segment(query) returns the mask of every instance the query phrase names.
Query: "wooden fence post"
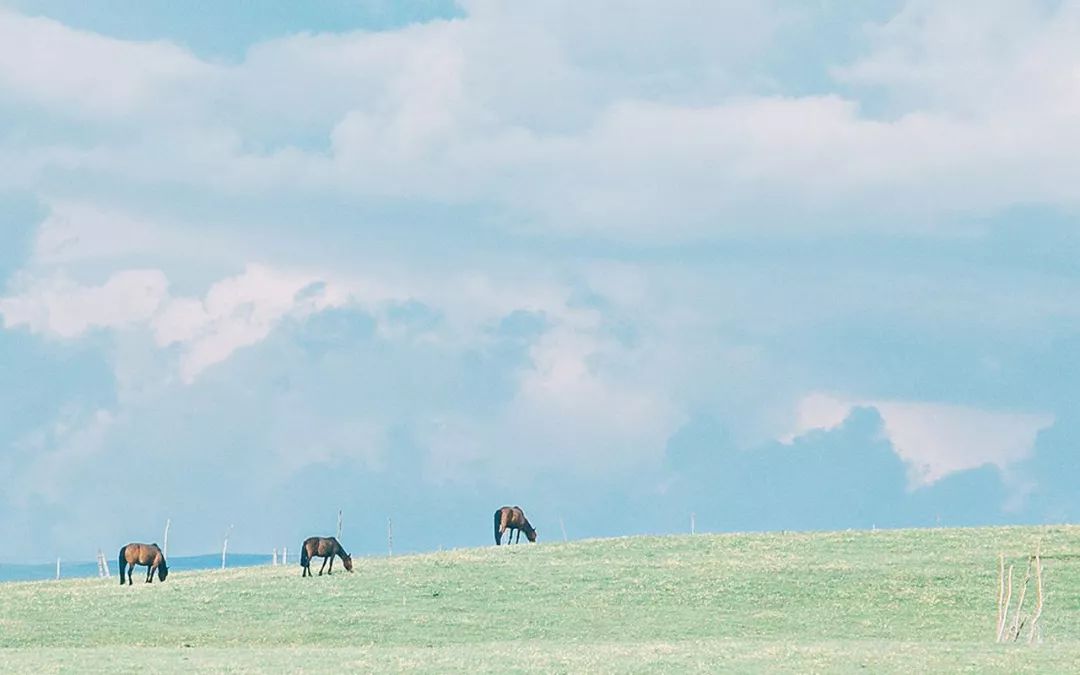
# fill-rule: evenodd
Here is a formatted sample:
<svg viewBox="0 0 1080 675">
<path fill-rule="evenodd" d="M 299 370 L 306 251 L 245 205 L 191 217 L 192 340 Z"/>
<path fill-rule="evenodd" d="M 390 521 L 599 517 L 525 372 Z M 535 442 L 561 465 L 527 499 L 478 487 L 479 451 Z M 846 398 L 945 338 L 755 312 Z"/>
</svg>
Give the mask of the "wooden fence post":
<svg viewBox="0 0 1080 675">
<path fill-rule="evenodd" d="M 163 548 L 162 553 L 163 557 L 167 560 L 168 556 L 168 536 L 171 523 L 171 519 L 167 518 L 167 521 L 165 527 L 163 541 Z"/>
<path fill-rule="evenodd" d="M 226 531 L 223 543 L 222 556 L 221 569 L 225 569 L 226 565 L 226 556 L 228 540 L 230 534 L 234 526 L 230 525 Z"/>
<path fill-rule="evenodd" d="M 1042 614 L 1044 598 L 1042 579 L 1041 550 L 1041 543 L 1035 558 L 1037 601 L 1037 606 L 1031 621 L 1028 639 L 1028 644 L 1032 644 L 1038 636 L 1038 621 Z M 1018 631 L 1017 637 L 1020 636 Z"/>
</svg>

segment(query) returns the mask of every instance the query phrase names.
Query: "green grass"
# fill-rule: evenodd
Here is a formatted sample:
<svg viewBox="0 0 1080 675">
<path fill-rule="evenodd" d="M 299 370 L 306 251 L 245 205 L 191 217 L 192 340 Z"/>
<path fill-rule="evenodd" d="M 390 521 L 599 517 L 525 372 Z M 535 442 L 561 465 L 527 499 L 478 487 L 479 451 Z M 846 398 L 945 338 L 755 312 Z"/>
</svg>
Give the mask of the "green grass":
<svg viewBox="0 0 1080 675">
<path fill-rule="evenodd" d="M 356 559 L 356 573 L 303 580 L 297 565 L 172 574 L 166 583 L 121 588 L 116 579 L 0 584 L 0 669 L 33 672 L 221 671 L 225 672 L 408 671 L 449 672 L 715 671 L 876 672 L 1071 672 L 1080 661 L 1080 527 L 1043 527 L 643 537 L 465 550 L 390 559 Z M 1041 644 L 995 645 L 997 553 L 1006 553 L 1022 578 L 1027 554 L 1041 547 L 1045 560 L 1046 599 Z"/>
</svg>

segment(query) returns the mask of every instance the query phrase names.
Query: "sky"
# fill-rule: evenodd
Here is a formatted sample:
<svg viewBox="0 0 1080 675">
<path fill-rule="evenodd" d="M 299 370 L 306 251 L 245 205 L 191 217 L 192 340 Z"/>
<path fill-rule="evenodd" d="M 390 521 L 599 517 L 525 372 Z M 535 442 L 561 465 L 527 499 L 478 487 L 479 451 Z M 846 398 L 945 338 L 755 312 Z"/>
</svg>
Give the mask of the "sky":
<svg viewBox="0 0 1080 675">
<path fill-rule="evenodd" d="M 734 531 L 1069 522 L 1080 518 L 1080 227 L 1080 3 L 1042 0 L 618 2 L 312 0 L 306 3 L 198 2 L 197 12 L 166 1 L 0 0 L 0 542 L 0 561 L 87 558 L 130 541 L 158 541 L 169 518 L 171 552 L 212 552 L 231 525 L 230 549 L 260 553 L 332 532 L 343 509 L 343 542 L 354 554 L 382 554 L 391 518 L 396 551 L 490 544 L 492 511 L 520 503 L 545 540 L 688 531 Z"/>
</svg>

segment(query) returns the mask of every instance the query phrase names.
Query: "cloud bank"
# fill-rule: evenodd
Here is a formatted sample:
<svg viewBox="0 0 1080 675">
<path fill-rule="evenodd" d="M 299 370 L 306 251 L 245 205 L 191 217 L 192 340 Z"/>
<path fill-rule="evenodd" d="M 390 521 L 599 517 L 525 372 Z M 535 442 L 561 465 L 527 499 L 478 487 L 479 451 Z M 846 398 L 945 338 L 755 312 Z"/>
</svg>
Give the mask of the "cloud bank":
<svg viewBox="0 0 1080 675">
<path fill-rule="evenodd" d="M 331 27 L 286 12 L 288 26 L 211 49 L 192 24 L 136 14 L 124 35 L 57 6 L 40 15 L 0 8 L 0 369 L 1 536 L 37 536 L 66 556 L 156 528 L 166 516 L 191 525 L 190 552 L 213 546 L 221 522 L 238 522 L 238 546 L 270 548 L 345 505 L 377 531 L 387 513 L 412 524 L 416 547 L 473 543 L 472 518 L 501 502 L 530 503 L 540 522 L 589 508 L 625 515 L 579 534 L 678 529 L 689 510 L 709 508 L 716 528 L 743 529 L 1060 519 L 1077 511 L 1063 478 L 1075 473 L 1078 294 L 1076 206 L 1079 13 L 1069 2 L 910 3 L 804 7 L 772 2 L 507 5 L 464 1 L 454 11 L 407 9 L 394 21 Z M 159 502 L 136 514 L 102 487 L 115 482 L 156 484 Z M 446 508 L 445 535 L 427 534 L 415 511 Z M 329 488 L 335 505 L 306 497 Z M 981 514 L 961 506 L 993 504 Z"/>
</svg>

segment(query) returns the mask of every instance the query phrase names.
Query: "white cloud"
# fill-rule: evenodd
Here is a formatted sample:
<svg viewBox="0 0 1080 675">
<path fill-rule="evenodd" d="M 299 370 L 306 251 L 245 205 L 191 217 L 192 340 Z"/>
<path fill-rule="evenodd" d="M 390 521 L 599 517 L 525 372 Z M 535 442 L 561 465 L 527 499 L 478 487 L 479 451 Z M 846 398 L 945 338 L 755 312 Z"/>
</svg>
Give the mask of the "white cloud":
<svg viewBox="0 0 1080 675">
<path fill-rule="evenodd" d="M 973 361 L 1000 363 L 994 388 L 1017 372 L 1016 345 L 1058 336 L 1077 318 L 1075 279 L 1048 268 L 1002 269 L 996 248 L 989 262 L 934 260 L 907 268 L 913 249 L 951 257 L 969 241 L 907 242 L 898 253 L 875 237 L 844 238 L 835 257 L 823 232 L 970 234 L 984 215 L 1016 203 L 1075 207 L 1080 170 L 1079 13 L 1073 4 L 910 2 L 890 20 L 825 56 L 808 53 L 795 88 L 772 65 L 822 40 L 806 8 L 767 2 L 586 3 L 557 0 L 541 3 L 465 2 L 466 17 L 385 31 L 291 35 L 252 46 L 238 63 L 207 63 L 176 44 L 119 40 L 0 10 L 0 109 L 14 121 L 0 132 L 0 184 L 49 208 L 27 261 L 0 298 L 1 325 L 71 341 L 100 330 L 116 375 L 117 409 L 41 427 L 42 477 L 56 464 L 75 477 L 110 439 L 131 459 L 152 448 L 159 468 L 182 446 L 199 467 L 242 466 L 271 482 L 314 463 L 357 462 L 375 469 L 401 433 L 426 450 L 425 479 L 476 478 L 496 460 L 511 452 L 515 471 L 596 473 L 657 466 L 668 440 L 688 415 L 717 416 L 735 447 L 756 447 L 790 419 L 788 402 L 816 382 L 860 392 L 860 379 L 902 378 L 895 371 L 855 374 L 830 359 L 874 357 L 882 343 L 852 326 L 902 327 L 948 349 L 978 341 L 976 333 L 1007 337 L 974 346 Z M 1025 456 L 1053 416 L 950 404 L 816 395 L 801 401 L 791 436 L 841 425 L 856 405 L 874 406 L 884 421 L 884 433 L 921 483 L 989 461 L 1002 467 Z M 290 343 L 286 330 L 328 308 L 354 308 L 364 316 L 327 315 L 328 335 Z M 752 243 L 703 250 L 649 244 L 749 235 Z M 523 335 L 508 336 L 500 320 L 518 310 L 538 314 Z M 194 427 L 181 443 L 156 437 L 169 427 Z M 839 336 L 843 343 L 822 362 L 821 343 Z M 1030 406 L 1051 410 L 1061 387 Z M 807 254 L 789 241 L 812 240 Z M 240 429 L 247 447 L 227 437 Z"/>
<path fill-rule="evenodd" d="M 1072 207 L 1078 204 L 1073 186 L 1080 177 L 1080 134 L 1071 122 L 1080 104 L 1076 73 L 1080 65 L 1080 13 L 1064 8 L 1049 13 L 1014 3 L 993 3 L 986 9 L 915 2 L 869 34 L 870 50 L 834 72 L 854 94 L 763 95 L 738 63 L 769 44 L 788 16 L 769 4 L 736 3 L 681 13 L 668 7 L 584 8 L 562 2 L 540 8 L 511 8 L 485 3 L 468 4 L 469 17 L 382 32 L 291 36 L 256 45 L 237 66 L 211 66 L 166 43 L 130 44 L 65 28 L 50 21 L 2 14 L 10 33 L 46 34 L 54 51 L 79 64 L 121 63 L 114 88 L 84 88 L 82 75 L 41 74 L 39 86 L 15 78 L 17 60 L 12 52 L 6 89 L 51 109 L 75 101 L 95 109 L 141 110 L 128 135 L 103 136 L 91 149 L 14 145 L 8 160 L 42 174 L 80 169 L 142 184 L 187 183 L 214 192 L 324 194 L 492 204 L 502 208 L 507 226 L 635 239 L 693 239 L 768 229 L 785 231 L 867 229 L 954 233 L 948 214 L 961 210 L 985 214 L 1015 203 L 1046 202 Z M 867 114 L 861 97 L 871 86 L 905 102 L 890 118 Z M 182 117 L 146 105 L 186 100 Z M 314 151 L 294 145 L 313 138 L 327 142 Z"/>
<path fill-rule="evenodd" d="M 114 273 L 101 286 L 82 286 L 59 274 L 42 281 L 25 282 L 16 295 L 0 298 L 0 311 L 6 328 L 24 326 L 37 333 L 52 334 L 64 338 L 76 338 L 92 328 L 124 328 L 146 321 L 152 317 L 168 296 L 168 280 L 160 270 L 127 270 Z"/>
<path fill-rule="evenodd" d="M 25 16 L 0 8 L 0 96 L 26 100 L 46 106 L 62 115 L 105 117 L 125 116 L 154 106 L 159 114 L 167 110 L 163 96 L 169 97 L 174 105 L 181 103 L 180 90 L 213 75 L 214 69 L 175 45 L 165 42 L 139 43 L 109 38 L 93 33 L 73 29 L 50 19 Z"/>
<path fill-rule="evenodd" d="M 301 317 L 328 307 L 323 295 L 305 296 L 301 292 L 320 281 L 317 276 L 284 273 L 258 265 L 249 265 L 242 274 L 216 282 L 201 301 L 182 298 L 168 304 L 153 322 L 155 338 L 160 347 L 181 343 L 185 348 L 180 373 L 183 381 L 190 382 L 205 369 L 226 359 L 238 349 L 258 343 L 286 316 Z"/>
<path fill-rule="evenodd" d="M 955 113 L 970 119 L 1039 115 L 1067 115 L 1080 101 L 1076 79 L 1080 56 L 1076 41 L 1080 38 L 1080 11 L 1075 3 L 1016 2 L 1008 0 L 970 1 L 945 3 L 911 0 L 885 22 L 865 27 L 871 48 L 848 65 L 836 69 L 837 78 L 846 83 L 879 88 L 891 98 L 894 105 L 904 109 L 920 108 Z"/>
<path fill-rule="evenodd" d="M 664 389 L 654 389 L 651 382 L 633 370 L 634 354 L 589 333 L 562 325 L 546 331 L 530 349 L 530 363 L 516 374 L 516 389 L 511 399 L 481 419 L 445 414 L 434 417 L 421 430 L 421 440 L 430 452 L 425 473 L 439 480 L 470 479 L 479 465 L 485 473 L 510 482 L 522 474 L 537 471 L 609 476 L 636 469 L 655 469 L 662 460 L 667 440 L 686 419 Z"/>
<path fill-rule="evenodd" d="M 856 407 L 876 408 L 883 421 L 884 433 L 897 453 L 912 469 L 915 481 L 920 484 L 928 484 L 956 471 L 974 468 L 989 463 L 1003 468 L 1030 455 L 1039 431 L 1053 425 L 1055 417 L 1049 414 L 991 411 L 973 407 L 953 404 L 898 401 L 848 400 L 816 392 L 806 396 L 798 403 L 794 430 L 780 439 L 787 443 L 813 430 L 827 430 L 839 427 Z"/>
<path fill-rule="evenodd" d="M 607 468 L 655 465 L 662 457 L 667 440 L 685 419 L 664 391 L 653 389 L 633 373 L 635 354 L 568 326 L 547 331 L 530 350 L 532 367 L 522 372 L 518 391 L 507 412 L 508 436 L 537 457 L 525 461 L 552 468 L 571 463 L 598 472 Z"/>
<path fill-rule="evenodd" d="M 179 355 L 179 377 L 189 384 L 208 368 L 226 360 L 239 349 L 261 343 L 285 318 L 301 320 L 330 308 L 349 306 L 363 309 L 377 319 L 376 328 L 382 338 L 391 341 L 416 338 L 463 347 L 482 343 L 486 331 L 500 318 L 517 310 L 540 312 L 554 321 L 572 321 L 581 329 L 596 325 L 593 314 L 567 307 L 568 290 L 551 284 L 497 280 L 476 272 L 446 276 L 400 271 L 383 274 L 341 274 L 298 270 L 249 262 L 241 273 L 213 281 L 201 296 L 171 294 L 167 275 L 161 270 L 127 270 L 115 272 L 100 287 L 73 281 L 56 262 L 81 261 L 100 255 L 109 260 L 126 246 L 103 241 L 100 250 L 67 235 L 68 230 L 56 224 L 67 221 L 51 216 L 42 226 L 35 258 L 0 302 L 0 313 L 7 328 L 24 327 L 36 333 L 67 339 L 78 338 L 91 328 L 146 328 L 159 348 L 177 348 Z M 414 301 L 441 315 L 438 331 L 419 336 L 396 319 L 395 308 Z M 123 231 L 125 220 L 108 220 L 110 228 L 87 228 L 95 237 Z"/>
<path fill-rule="evenodd" d="M 34 332 L 69 339 L 79 337 L 92 328 L 120 329 L 141 326 L 151 329 L 159 347 L 179 344 L 184 349 L 179 374 L 188 383 L 206 368 L 224 360 L 238 349 L 262 341 L 285 316 L 303 317 L 347 300 L 347 295 L 328 292 L 323 288 L 308 294 L 303 292 L 319 282 L 319 276 L 282 272 L 258 265 L 249 265 L 244 272 L 213 284 L 203 298 L 171 297 L 167 276 L 161 270 L 127 270 L 114 273 L 101 286 L 85 286 L 72 281 L 60 271 L 44 279 L 17 285 L 16 293 L 0 299 L 0 312 L 8 329 L 23 326 Z"/>
<path fill-rule="evenodd" d="M 129 260 L 141 260 L 171 256 L 190 258 L 198 257 L 204 261 L 222 255 L 216 252 L 226 247 L 219 237 L 208 234 L 196 237 L 175 226 L 171 227 L 148 217 L 86 201 L 58 201 L 49 202 L 48 214 L 38 227 L 31 258 L 27 263 L 28 267 L 45 268 L 84 264 L 98 264 L 113 265 Z"/>
<path fill-rule="evenodd" d="M 521 456 L 516 465 L 539 469 L 600 472 L 655 465 L 661 460 L 666 441 L 684 419 L 669 393 L 672 383 L 656 379 L 656 368 L 640 368 L 643 360 L 651 359 L 649 347 L 628 347 L 605 333 L 604 318 L 597 310 L 572 306 L 569 289 L 546 283 L 498 280 L 476 272 L 447 278 L 418 276 L 398 285 L 391 276 L 372 278 L 291 271 L 250 263 L 241 273 L 218 280 L 197 296 L 170 295 L 164 272 L 154 271 L 151 278 L 160 280 L 160 291 L 137 311 L 117 316 L 123 280 L 139 276 L 123 271 L 101 287 L 46 281 L 0 301 L 8 324 L 24 324 L 37 333 L 77 339 L 89 326 L 144 329 L 140 342 L 136 332 L 122 338 L 116 365 L 122 389 L 118 414 L 132 414 L 132 409 L 162 398 L 175 381 L 193 385 L 210 368 L 231 358 L 237 351 L 263 342 L 284 320 L 302 320 L 328 308 L 350 306 L 374 316 L 380 340 L 425 351 L 434 349 L 452 358 L 483 348 L 498 320 L 518 309 L 543 314 L 547 328 L 530 347 L 528 363 L 513 377 L 514 393 L 481 418 L 461 413 L 453 403 L 416 410 L 417 417 L 434 415 L 418 436 L 429 452 L 426 476 L 437 481 L 466 476 L 475 462 L 489 462 L 510 446 Z M 285 450 L 267 470 L 283 475 L 307 465 L 347 457 L 377 464 L 390 418 L 376 415 L 351 420 L 324 419 L 313 409 L 285 414 L 279 424 Z M 419 337 L 395 322 L 393 309 L 417 301 L 441 317 Z M 160 360 L 165 354 L 175 375 L 163 377 Z M 317 435 L 305 436 L 313 425 L 322 429 Z M 157 349 L 156 360 L 147 351 Z"/>
</svg>

